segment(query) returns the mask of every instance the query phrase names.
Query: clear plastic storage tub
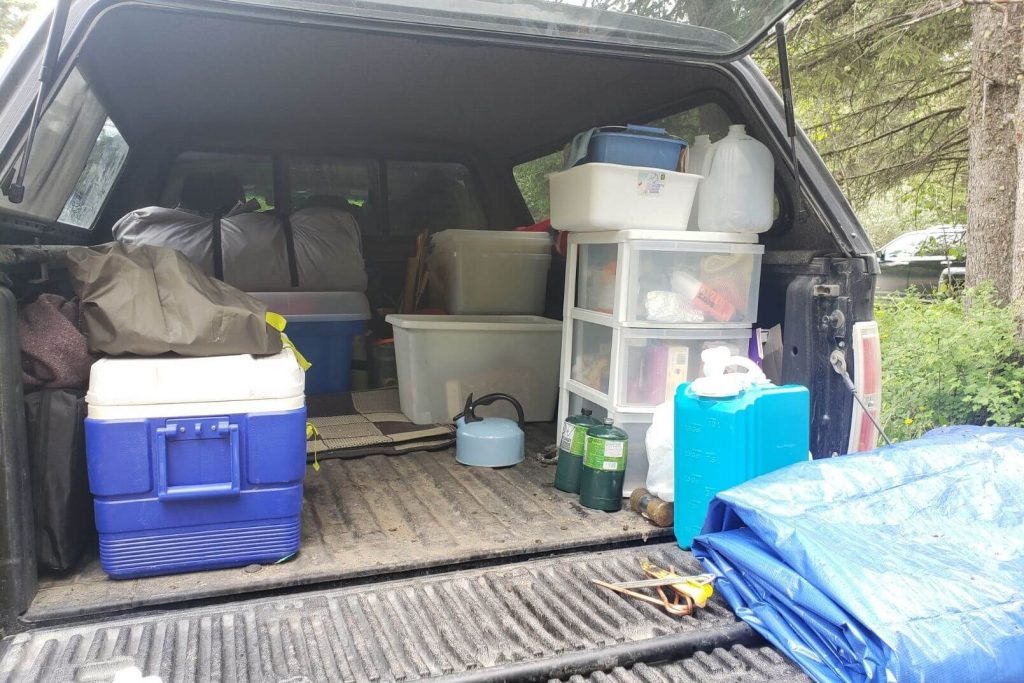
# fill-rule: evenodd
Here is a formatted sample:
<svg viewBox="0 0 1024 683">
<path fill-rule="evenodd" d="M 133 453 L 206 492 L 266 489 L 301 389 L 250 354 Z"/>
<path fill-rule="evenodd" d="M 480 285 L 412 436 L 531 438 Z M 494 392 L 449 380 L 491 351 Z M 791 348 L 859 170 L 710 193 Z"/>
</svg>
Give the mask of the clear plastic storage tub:
<svg viewBox="0 0 1024 683">
<path fill-rule="evenodd" d="M 725 243 L 706 241 L 633 239 L 627 231 L 619 244 L 580 244 L 576 285 L 576 306 L 581 309 L 612 315 L 615 321 L 630 325 L 656 327 L 703 324 L 751 324 L 756 321 L 763 247 L 757 244 Z M 618 273 L 619 263 L 625 263 L 626 273 Z M 618 258 L 620 249 L 626 249 L 623 261 Z"/>
<path fill-rule="evenodd" d="M 522 314 L 538 315 L 544 312 L 548 273 L 551 261 L 551 237 L 544 233 L 505 231 L 445 230 L 434 235 L 432 252 L 429 258 L 431 303 L 453 314 L 464 315 L 497 314 L 506 315 Z"/>
<path fill-rule="evenodd" d="M 514 396 L 523 405 L 526 420 L 532 422 L 553 420 L 556 410 L 562 322 L 535 316 L 460 316 L 390 315 L 385 319 L 394 326 L 401 411 L 416 424 L 447 423 L 462 410 L 467 396 L 501 392 Z M 503 402 L 481 409 L 480 414 L 515 418 L 515 412 Z"/>
<path fill-rule="evenodd" d="M 648 168 L 602 163 L 588 163 L 549 176 L 552 227 L 565 231 L 595 231 L 637 228 L 668 230 L 686 230 L 700 175 Z"/>
<path fill-rule="evenodd" d="M 288 322 L 286 333 L 295 346 L 311 364 L 306 376 L 306 395 L 347 392 L 352 389 L 351 375 L 354 338 L 364 333 L 370 310 L 367 298 L 363 292 L 257 292 L 250 294 L 265 303 L 269 310 L 284 316 Z"/>
</svg>

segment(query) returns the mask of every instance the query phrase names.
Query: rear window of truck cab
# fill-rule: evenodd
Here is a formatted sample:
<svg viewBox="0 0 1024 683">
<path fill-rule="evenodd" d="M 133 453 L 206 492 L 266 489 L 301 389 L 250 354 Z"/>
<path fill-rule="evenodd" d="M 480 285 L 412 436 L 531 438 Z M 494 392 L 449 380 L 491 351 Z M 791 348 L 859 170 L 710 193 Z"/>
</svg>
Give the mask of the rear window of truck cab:
<svg viewBox="0 0 1024 683">
<path fill-rule="evenodd" d="M 487 229 L 487 220 L 472 173 L 467 166 L 459 162 L 388 160 L 337 156 L 275 155 L 187 152 L 178 156 L 173 164 L 162 194 L 161 205 L 171 207 L 177 204 L 185 178 L 193 174 L 209 172 L 228 174 L 244 188 L 246 200 L 257 200 L 261 210 L 283 209 L 283 204 L 274 198 L 281 193 L 287 197 L 287 211 L 317 205 L 343 209 L 354 214 L 364 235 L 409 236 L 427 230 L 431 233 L 448 228 Z"/>
</svg>

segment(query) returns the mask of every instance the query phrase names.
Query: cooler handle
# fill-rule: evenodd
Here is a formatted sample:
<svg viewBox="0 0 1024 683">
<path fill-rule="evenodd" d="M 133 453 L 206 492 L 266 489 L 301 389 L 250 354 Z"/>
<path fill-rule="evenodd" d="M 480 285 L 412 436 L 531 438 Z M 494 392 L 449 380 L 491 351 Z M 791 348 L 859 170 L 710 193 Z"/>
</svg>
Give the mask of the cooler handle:
<svg viewBox="0 0 1024 683">
<path fill-rule="evenodd" d="M 156 457 L 158 466 L 157 479 L 157 497 L 162 500 L 182 500 L 239 496 L 241 488 L 240 461 L 240 443 L 238 425 L 229 423 L 226 419 L 211 420 L 199 418 L 192 420 L 178 420 L 156 429 Z M 227 439 L 229 443 L 229 452 L 231 472 L 231 481 L 224 482 L 170 486 L 168 482 L 168 455 L 167 440 L 183 437 L 188 438 L 215 439 Z"/>
</svg>

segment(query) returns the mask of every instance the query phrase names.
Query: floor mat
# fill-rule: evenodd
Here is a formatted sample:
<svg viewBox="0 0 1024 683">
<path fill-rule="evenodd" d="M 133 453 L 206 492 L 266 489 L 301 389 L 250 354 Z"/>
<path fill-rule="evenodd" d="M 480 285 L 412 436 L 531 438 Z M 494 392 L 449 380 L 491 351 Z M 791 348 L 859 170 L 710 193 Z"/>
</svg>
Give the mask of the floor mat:
<svg viewBox="0 0 1024 683">
<path fill-rule="evenodd" d="M 288 563 L 123 581 L 109 580 L 93 558 L 80 572 L 64 578 L 43 578 L 36 598 L 24 619 L 32 622 L 290 586 L 389 574 L 491 559 L 658 538 L 671 538 L 672 530 L 655 528 L 633 512 L 604 513 L 579 506 L 577 497 L 554 489 L 554 466 L 540 462 L 537 457 L 556 437 L 553 424 L 527 424 L 527 459 L 515 467 L 499 469 L 472 468 L 456 464 L 452 450 L 325 461 L 318 472 L 307 469 L 301 552 Z"/>
<path fill-rule="evenodd" d="M 455 442 L 455 426 L 450 424 L 418 425 L 412 423 L 401 411 L 397 387 L 374 390 L 307 397 L 307 417 L 316 429 L 318 436 L 307 444 L 308 459 L 352 458 L 375 454 L 394 455 L 422 450 L 434 450 L 447 447 Z"/>
</svg>

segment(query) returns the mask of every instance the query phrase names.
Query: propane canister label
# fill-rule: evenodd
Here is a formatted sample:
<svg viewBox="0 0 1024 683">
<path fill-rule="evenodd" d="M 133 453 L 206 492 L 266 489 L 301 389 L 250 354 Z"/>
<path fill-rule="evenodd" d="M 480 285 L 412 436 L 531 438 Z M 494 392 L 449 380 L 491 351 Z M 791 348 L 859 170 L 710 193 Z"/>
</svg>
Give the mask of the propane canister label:
<svg viewBox="0 0 1024 683">
<path fill-rule="evenodd" d="M 607 440 L 600 438 L 591 437 L 586 440 L 584 463 L 586 467 L 602 471 L 624 471 L 626 466 L 627 450 L 627 442 L 619 440 Z"/>
<path fill-rule="evenodd" d="M 575 456 L 584 456 L 586 437 L 588 426 L 566 422 L 563 427 L 560 445 L 560 449 Z"/>
</svg>

